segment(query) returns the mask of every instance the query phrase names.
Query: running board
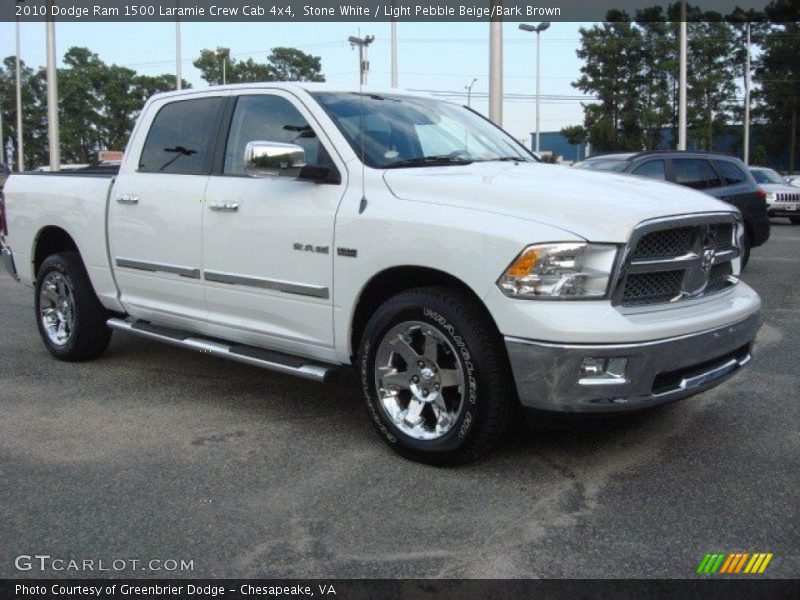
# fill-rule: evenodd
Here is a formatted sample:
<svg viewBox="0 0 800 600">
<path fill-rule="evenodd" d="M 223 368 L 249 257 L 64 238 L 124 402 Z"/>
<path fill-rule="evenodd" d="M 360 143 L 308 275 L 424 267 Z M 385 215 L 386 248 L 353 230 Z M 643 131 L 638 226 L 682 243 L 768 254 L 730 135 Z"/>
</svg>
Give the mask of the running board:
<svg viewBox="0 0 800 600">
<path fill-rule="evenodd" d="M 107 321 L 107 326 L 113 330 L 125 331 L 150 339 L 181 347 L 195 350 L 215 356 L 270 370 L 320 382 L 328 382 L 336 372 L 337 366 L 312 362 L 308 360 L 279 352 L 256 347 L 203 338 L 189 332 L 155 325 L 145 321 L 129 321 L 117 318 L 112 318 Z"/>
</svg>

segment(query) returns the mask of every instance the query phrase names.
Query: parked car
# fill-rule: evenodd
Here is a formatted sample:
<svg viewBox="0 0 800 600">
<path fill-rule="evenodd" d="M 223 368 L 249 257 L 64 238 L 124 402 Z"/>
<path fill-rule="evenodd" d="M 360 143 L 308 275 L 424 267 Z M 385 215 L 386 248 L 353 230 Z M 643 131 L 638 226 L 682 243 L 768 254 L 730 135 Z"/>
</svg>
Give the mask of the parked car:
<svg viewBox="0 0 800 600">
<path fill-rule="evenodd" d="M 347 365 L 357 366 L 367 414 L 382 438 L 400 455 L 438 465 L 474 459 L 498 443 L 521 408 L 532 420 L 543 412 L 604 413 L 648 408 L 710 389 L 748 363 L 757 328 L 760 299 L 739 277 L 745 224 L 737 210 L 704 194 L 659 182 L 542 164 L 507 133 L 462 105 L 399 91 L 343 89 L 321 84 L 264 83 L 159 94 L 145 103 L 119 169 L 11 175 L 0 208 L 3 259 L 9 272 L 34 290 L 36 320 L 43 343 L 54 357 L 68 361 L 91 360 L 104 352 L 115 330 L 322 382 Z M 325 391 L 320 391 L 320 410 L 325 410 Z"/>
<path fill-rule="evenodd" d="M 8 166 L 4 163 L 0 163 L 0 189 L 2 189 L 8 176 L 10 173 Z"/>
<path fill-rule="evenodd" d="M 743 215 L 746 233 L 744 244 L 744 263 L 749 260 L 750 250 L 765 243 L 769 239 L 770 229 L 766 206 L 766 193 L 760 190 L 753 177 L 738 158 L 716 153 L 673 151 L 648 151 L 650 152 L 609 154 L 588 158 L 576 164 L 579 168 L 627 173 L 674 183 L 702 191 L 737 207 Z"/>
<path fill-rule="evenodd" d="M 788 183 L 794 187 L 800 187 L 800 175 L 791 175 L 787 177 L 787 183 Z"/>
<path fill-rule="evenodd" d="M 750 167 L 749 170 L 760 187 L 766 193 L 767 211 L 769 216 L 788 218 L 792 224 L 800 225 L 800 190 L 787 183 L 787 180 L 774 170 L 764 167 Z"/>
</svg>

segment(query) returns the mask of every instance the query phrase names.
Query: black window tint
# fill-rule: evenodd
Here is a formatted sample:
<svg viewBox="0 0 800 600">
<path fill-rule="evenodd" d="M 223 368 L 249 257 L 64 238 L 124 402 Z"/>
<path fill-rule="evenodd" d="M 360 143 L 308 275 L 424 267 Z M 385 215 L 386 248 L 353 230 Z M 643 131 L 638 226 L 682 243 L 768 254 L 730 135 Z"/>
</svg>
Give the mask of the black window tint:
<svg viewBox="0 0 800 600">
<path fill-rule="evenodd" d="M 183 174 L 202 174 L 207 172 L 205 165 L 212 143 L 212 137 L 222 103 L 222 98 L 205 98 L 193 100 L 178 101 L 166 105 L 156 115 L 149 132 L 139 162 L 139 172 Z"/>
<path fill-rule="evenodd" d="M 673 159 L 673 169 L 676 183 L 696 189 L 703 190 L 722 186 L 716 173 L 708 160 L 702 159 Z"/>
<path fill-rule="evenodd" d="M 747 181 L 746 175 L 742 169 L 732 162 L 722 160 L 724 161 L 714 161 L 724 181 L 724 185 L 733 185 L 743 183 Z"/>
<path fill-rule="evenodd" d="M 245 95 L 238 98 L 226 146 L 224 174 L 244 175 L 244 151 L 247 143 L 253 141 L 279 142 L 297 144 L 305 150 L 305 162 L 310 165 L 318 164 L 320 155 L 320 143 L 315 133 L 306 120 L 293 104 L 283 97 L 268 95 Z"/>
<path fill-rule="evenodd" d="M 633 174 L 655 179 L 664 180 L 666 179 L 665 170 L 665 162 L 662 160 L 653 160 L 644 163 L 635 168 L 632 172 Z"/>
</svg>

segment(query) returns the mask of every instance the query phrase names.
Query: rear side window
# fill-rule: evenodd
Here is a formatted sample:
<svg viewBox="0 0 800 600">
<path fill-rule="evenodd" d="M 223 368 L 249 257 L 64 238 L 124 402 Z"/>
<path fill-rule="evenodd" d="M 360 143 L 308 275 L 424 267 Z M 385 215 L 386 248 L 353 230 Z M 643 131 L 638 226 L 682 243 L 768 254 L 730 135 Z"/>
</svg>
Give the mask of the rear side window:
<svg viewBox="0 0 800 600">
<path fill-rule="evenodd" d="M 715 161 L 717 168 L 723 179 L 724 185 L 732 185 L 744 183 L 747 181 L 746 175 L 742 169 L 732 162 L 723 160 L 721 161 Z"/>
<path fill-rule="evenodd" d="M 662 160 L 653 160 L 644 163 L 635 168 L 632 172 L 632 174 L 660 180 L 666 180 L 665 169 L 665 162 Z"/>
<path fill-rule="evenodd" d="M 673 170 L 676 183 L 695 189 L 702 190 L 721 187 L 721 182 L 718 176 L 708 160 L 702 159 L 673 159 Z"/>
<path fill-rule="evenodd" d="M 160 109 L 151 126 L 139 162 L 139 172 L 181 174 L 204 174 L 208 172 L 206 166 L 208 157 L 212 147 L 212 139 L 222 104 L 222 98 L 204 98 L 200 99 L 173 102 Z"/>
</svg>

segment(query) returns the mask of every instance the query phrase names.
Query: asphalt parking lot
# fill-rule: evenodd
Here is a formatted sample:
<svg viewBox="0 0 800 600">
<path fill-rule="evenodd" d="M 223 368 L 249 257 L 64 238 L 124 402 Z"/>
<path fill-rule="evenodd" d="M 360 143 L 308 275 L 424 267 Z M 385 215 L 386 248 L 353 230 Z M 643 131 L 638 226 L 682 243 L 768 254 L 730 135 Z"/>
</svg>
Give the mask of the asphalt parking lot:
<svg viewBox="0 0 800 600">
<path fill-rule="evenodd" d="M 51 358 L 38 339 L 30 290 L 0 276 L 0 577 L 87 576 L 110 573 L 18 571 L 13 563 L 18 555 L 47 554 L 60 559 L 193 560 L 193 571 L 122 570 L 113 575 L 219 577 L 692 577 L 705 552 L 774 552 L 766 577 L 798 577 L 800 566 L 800 228 L 775 219 L 769 244 L 755 251 L 744 279 L 761 293 L 764 305 L 754 361 L 744 373 L 705 394 L 647 413 L 580 424 L 548 433 L 517 432 L 506 446 L 478 464 L 455 469 L 430 468 L 398 458 L 386 448 L 367 422 L 353 375 L 327 387 L 116 333 L 108 353 L 94 363 L 64 364 Z"/>
</svg>

